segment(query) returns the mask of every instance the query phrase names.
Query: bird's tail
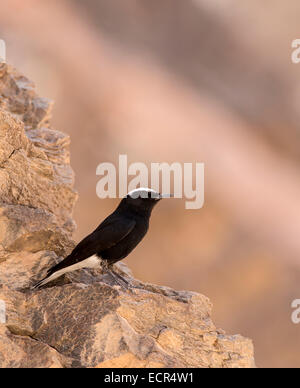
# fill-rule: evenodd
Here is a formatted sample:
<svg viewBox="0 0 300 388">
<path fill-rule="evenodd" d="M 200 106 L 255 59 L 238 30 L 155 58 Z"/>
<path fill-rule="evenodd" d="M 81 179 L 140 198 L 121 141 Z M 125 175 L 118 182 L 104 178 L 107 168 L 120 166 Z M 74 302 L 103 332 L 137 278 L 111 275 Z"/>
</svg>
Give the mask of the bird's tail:
<svg viewBox="0 0 300 388">
<path fill-rule="evenodd" d="M 45 278 L 41 280 L 32 286 L 31 285 L 31 290 L 36 290 L 40 288 L 44 285 L 44 281 L 48 278 L 46 276 Z"/>
<path fill-rule="evenodd" d="M 47 276 L 32 286 L 31 289 L 34 290 L 39 289 L 48 283 L 57 278 L 62 274 L 58 273 L 61 271 L 59 271 L 52 273 L 48 273 Z"/>
</svg>

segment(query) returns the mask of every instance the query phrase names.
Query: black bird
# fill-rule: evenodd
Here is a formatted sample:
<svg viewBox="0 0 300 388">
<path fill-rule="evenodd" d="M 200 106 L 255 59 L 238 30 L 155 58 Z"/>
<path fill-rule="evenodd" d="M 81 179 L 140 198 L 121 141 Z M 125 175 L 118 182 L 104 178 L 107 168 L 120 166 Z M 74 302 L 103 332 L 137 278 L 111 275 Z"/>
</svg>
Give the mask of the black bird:
<svg viewBox="0 0 300 388">
<path fill-rule="evenodd" d="M 38 288 L 43 286 L 66 273 L 84 268 L 101 268 L 106 271 L 109 270 L 114 277 L 120 278 L 128 284 L 126 281 L 111 268 L 113 264 L 127 257 L 131 252 L 139 243 L 147 233 L 151 214 L 154 207 L 162 198 L 171 197 L 171 195 L 162 195 L 151 189 L 145 188 L 139 188 L 128 193 L 126 197 L 122 199 L 117 209 L 100 224 L 95 231 L 82 240 L 74 249 L 70 255 L 49 270 L 46 277 L 36 284 L 33 288 Z"/>
</svg>

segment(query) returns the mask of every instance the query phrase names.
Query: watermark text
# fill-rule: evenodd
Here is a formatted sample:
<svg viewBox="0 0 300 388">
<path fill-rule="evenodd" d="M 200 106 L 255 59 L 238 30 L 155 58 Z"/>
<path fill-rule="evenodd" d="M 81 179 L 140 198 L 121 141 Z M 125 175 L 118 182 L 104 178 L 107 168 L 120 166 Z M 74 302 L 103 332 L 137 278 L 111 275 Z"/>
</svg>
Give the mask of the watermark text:
<svg viewBox="0 0 300 388">
<path fill-rule="evenodd" d="M 294 50 L 292 52 L 291 57 L 292 63 L 296 64 L 300 63 L 300 39 L 297 39 L 293 40 L 291 45 Z"/>
<path fill-rule="evenodd" d="M 156 191 L 164 194 L 168 194 L 172 192 L 175 198 L 185 198 L 185 209 L 199 209 L 203 207 L 204 203 L 204 163 L 183 163 L 175 162 L 171 164 L 165 163 L 151 163 L 150 170 L 145 163 L 138 162 L 128 165 L 128 160 L 127 155 L 119 155 L 119 163 L 118 168 L 112 163 L 103 163 L 99 164 L 96 171 L 96 175 L 101 177 L 97 184 L 96 189 L 97 196 L 102 199 L 105 198 L 121 198 L 125 197 L 127 193 L 140 187 L 149 187 Z"/>
</svg>

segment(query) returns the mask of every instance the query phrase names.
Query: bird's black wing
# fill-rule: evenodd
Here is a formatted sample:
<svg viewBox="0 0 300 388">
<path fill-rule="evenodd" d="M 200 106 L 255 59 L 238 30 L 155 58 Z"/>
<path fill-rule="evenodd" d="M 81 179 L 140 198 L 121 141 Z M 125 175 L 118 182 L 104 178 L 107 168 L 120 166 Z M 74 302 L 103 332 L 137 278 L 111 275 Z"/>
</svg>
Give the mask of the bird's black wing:
<svg viewBox="0 0 300 388">
<path fill-rule="evenodd" d="M 134 220 L 122 217 L 120 215 L 112 214 L 102 222 L 96 230 L 81 241 L 74 249 L 70 255 L 61 262 L 50 269 L 47 275 L 48 276 L 59 270 L 67 267 L 86 259 L 95 254 L 104 250 L 108 249 L 116 244 L 128 235 L 133 229 L 136 223 Z"/>
</svg>

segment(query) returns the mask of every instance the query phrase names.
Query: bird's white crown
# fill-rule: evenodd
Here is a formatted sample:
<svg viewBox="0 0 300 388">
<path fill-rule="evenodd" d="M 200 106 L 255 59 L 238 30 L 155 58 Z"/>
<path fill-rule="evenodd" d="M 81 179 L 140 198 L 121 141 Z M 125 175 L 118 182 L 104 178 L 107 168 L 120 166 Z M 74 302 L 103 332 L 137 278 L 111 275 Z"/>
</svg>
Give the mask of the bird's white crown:
<svg viewBox="0 0 300 388">
<path fill-rule="evenodd" d="M 154 190 L 150 188 L 145 188 L 141 187 L 133 190 L 128 193 L 127 196 L 134 197 L 134 198 L 137 197 L 141 196 L 142 198 L 143 196 L 147 197 L 146 193 L 151 193 L 151 196 L 154 198 L 159 196 L 159 193 Z"/>
</svg>

